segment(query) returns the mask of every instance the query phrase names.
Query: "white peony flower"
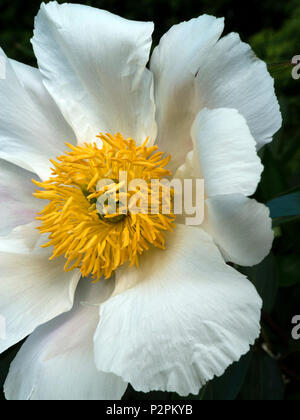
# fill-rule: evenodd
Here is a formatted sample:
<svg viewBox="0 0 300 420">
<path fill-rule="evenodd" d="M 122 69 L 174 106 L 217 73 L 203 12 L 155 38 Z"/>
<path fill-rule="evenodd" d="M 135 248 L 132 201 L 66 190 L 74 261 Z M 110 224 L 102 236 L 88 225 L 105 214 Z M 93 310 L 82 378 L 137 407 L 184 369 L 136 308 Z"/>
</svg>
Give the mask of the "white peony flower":
<svg viewBox="0 0 300 420">
<path fill-rule="evenodd" d="M 268 209 L 249 197 L 255 192 L 263 169 L 256 150 L 268 143 L 281 124 L 281 117 L 271 78 L 264 63 L 255 57 L 248 45 L 240 41 L 237 33 L 221 37 L 225 21 L 206 15 L 174 26 L 164 36 L 153 52 L 148 69 L 153 24 L 126 20 L 105 11 L 83 6 L 52 2 L 42 6 L 36 18 L 32 42 L 39 69 L 32 68 L 6 58 L 1 50 L 1 60 L 5 62 L 5 78 L 0 81 L 0 171 L 1 211 L 0 263 L 1 267 L 0 314 L 6 319 L 6 339 L 0 341 L 0 353 L 30 335 L 12 364 L 5 385 L 7 399 L 121 399 L 129 382 L 135 390 L 147 392 L 153 390 L 174 391 L 182 395 L 197 394 L 202 386 L 216 375 L 222 375 L 227 367 L 246 353 L 259 335 L 261 300 L 251 282 L 225 262 L 248 266 L 259 263 L 270 251 L 273 237 Z M 116 168 L 128 166 L 135 176 L 159 178 L 168 174 L 165 166 L 168 161 L 152 147 L 154 143 L 171 157 L 168 168 L 176 178 L 205 178 L 205 220 L 201 226 L 188 226 L 168 216 L 127 216 L 110 221 L 97 215 L 99 192 L 96 186 L 100 174 L 113 175 Z M 31 181 L 33 177 L 38 187 L 37 198 L 32 195 L 36 189 Z M 142 250 L 138 266 L 130 267 L 127 262 L 136 263 Z M 72 148 L 66 153 L 66 142 Z"/>
</svg>

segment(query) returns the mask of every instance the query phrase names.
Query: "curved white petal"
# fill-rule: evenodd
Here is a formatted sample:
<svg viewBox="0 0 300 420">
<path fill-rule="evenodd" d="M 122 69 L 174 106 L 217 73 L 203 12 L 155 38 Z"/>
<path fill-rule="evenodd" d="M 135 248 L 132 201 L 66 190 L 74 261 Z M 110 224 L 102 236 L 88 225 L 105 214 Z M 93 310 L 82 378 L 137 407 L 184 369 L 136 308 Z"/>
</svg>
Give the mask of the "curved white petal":
<svg viewBox="0 0 300 420">
<path fill-rule="evenodd" d="M 235 33 L 231 33 L 218 41 L 206 56 L 196 77 L 197 95 L 197 106 L 198 110 L 204 107 L 212 109 L 222 107 L 237 109 L 246 119 L 251 132 L 257 143 L 258 148 L 271 141 L 274 134 L 278 131 L 281 126 L 282 120 L 277 99 L 274 90 L 274 81 L 268 71 L 265 63 L 257 58 L 248 44 L 241 42 L 239 35 Z"/>
<path fill-rule="evenodd" d="M 0 194 L 1 198 L 0 213 L 0 235 L 4 235 L 10 232 L 14 227 L 32 222 L 36 216 L 37 213 L 41 211 L 43 207 L 41 201 L 34 198 L 32 194 L 35 189 L 32 179 L 35 175 L 31 172 L 24 170 L 19 167 L 0 159 Z"/>
<path fill-rule="evenodd" d="M 118 377 L 112 374 L 97 371 L 94 361 L 93 348 L 93 336 L 99 320 L 99 306 L 87 304 L 90 299 L 96 299 L 99 303 L 109 297 L 112 292 L 114 281 L 101 281 L 94 286 L 89 279 L 82 279 L 78 288 L 73 310 L 40 327 L 30 336 L 22 347 L 12 364 L 4 387 L 6 398 L 10 400 L 103 400 L 120 399 L 125 391 L 127 384 Z"/>
<path fill-rule="evenodd" d="M 43 179 L 47 179 L 51 173 L 49 159 L 62 154 L 65 148 L 65 142 L 74 143 L 74 134 L 66 122 L 49 94 L 42 84 L 40 72 L 36 69 L 8 59 L 0 48 L 0 58 L 4 59 L 6 70 L 4 79 L 0 79 L 0 157 L 25 169 L 36 173 Z"/>
<path fill-rule="evenodd" d="M 263 167 L 257 154 L 254 140 L 250 132 L 245 119 L 237 110 L 231 109 L 220 108 L 213 110 L 203 109 L 198 115 L 192 127 L 192 136 L 194 144 L 195 156 L 198 160 L 200 168 L 205 184 L 205 191 L 208 196 L 212 196 L 222 194 L 240 193 L 246 195 L 252 195 L 255 191 L 259 182 Z"/>
<path fill-rule="evenodd" d="M 6 338 L 0 341 L 0 353 L 29 335 L 36 327 L 71 309 L 73 305 L 73 298 L 80 275 L 79 269 L 66 274 L 63 269 L 65 263 L 64 258 L 57 258 L 50 263 L 49 258 L 49 248 L 41 249 L 42 238 L 33 224 L 18 227 L 7 236 L 0 238 L 0 264 L 1 268 L 0 281 L 0 314 L 4 317 L 6 324 Z"/>
<path fill-rule="evenodd" d="M 271 141 L 273 136 L 279 129 L 282 121 L 278 103 L 274 89 L 274 81 L 268 72 L 265 64 L 254 55 L 249 45 L 241 42 L 239 36 L 233 33 L 218 40 L 223 30 L 223 20 L 204 15 L 198 18 L 173 26 L 162 38 L 158 47 L 154 50 L 151 61 L 151 69 L 154 74 L 155 86 L 155 97 L 157 109 L 158 132 L 158 144 L 165 150 L 171 154 L 171 169 L 175 169 L 183 163 L 185 155 L 192 149 L 192 143 L 190 137 L 190 129 L 197 114 L 202 108 L 216 109 L 221 107 L 237 109 L 246 119 L 251 132 L 257 143 L 258 148 Z"/>
<path fill-rule="evenodd" d="M 196 94 L 195 77 L 202 64 L 222 33 L 224 25 L 223 19 L 217 19 L 211 16 L 204 15 L 196 19 L 173 26 L 162 38 L 158 46 L 154 49 L 151 60 L 151 70 L 154 74 L 155 90 L 155 101 L 157 109 L 156 117 L 158 124 L 158 138 L 157 142 L 161 149 L 171 154 L 171 160 L 170 165 L 171 169 L 175 169 L 182 163 L 187 152 L 192 149 L 192 142 L 190 136 L 190 129 L 199 109 L 196 109 Z"/>
<path fill-rule="evenodd" d="M 126 20 L 108 12 L 90 7 L 76 4 L 60 4 L 51 1 L 48 5 L 43 4 L 36 18 L 34 35 L 32 42 L 39 66 L 44 78 L 44 82 L 66 118 L 76 133 L 79 142 L 96 141 L 95 136 L 100 132 L 121 133 L 125 136 L 129 136 L 141 143 L 149 135 L 154 142 L 156 134 L 156 125 L 154 119 L 154 105 L 152 95 L 152 75 L 145 67 L 149 57 L 153 24 Z"/>
<path fill-rule="evenodd" d="M 269 209 L 264 205 L 253 199 L 250 199 L 239 194 L 229 195 L 211 197 L 206 200 L 206 220 L 204 227 L 210 234 L 218 245 L 227 260 L 243 266 L 251 266 L 260 263 L 269 253 L 271 249 L 274 236 Z"/>
<path fill-rule="evenodd" d="M 228 366 L 246 352 L 259 334 L 259 327 L 261 300 L 252 284 L 242 275 L 226 265 L 211 238 L 201 229 L 178 225 L 174 233 L 169 235 L 166 251 L 156 250 L 142 257 L 140 268 L 124 268 L 117 275 L 117 294 L 102 305 L 100 311 L 100 321 L 95 337 L 95 353 L 96 363 L 99 370 L 115 373 L 130 383 L 137 390 L 146 392 L 152 390 L 174 391 L 182 395 L 197 393 L 202 386 L 215 375 L 220 376 Z"/>
</svg>

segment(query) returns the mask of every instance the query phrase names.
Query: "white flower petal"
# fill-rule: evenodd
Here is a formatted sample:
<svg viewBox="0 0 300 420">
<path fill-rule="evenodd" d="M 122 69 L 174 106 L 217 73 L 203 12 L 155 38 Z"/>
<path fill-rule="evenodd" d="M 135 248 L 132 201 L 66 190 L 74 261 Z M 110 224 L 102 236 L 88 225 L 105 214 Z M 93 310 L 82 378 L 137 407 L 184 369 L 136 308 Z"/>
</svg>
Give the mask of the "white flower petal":
<svg viewBox="0 0 300 420">
<path fill-rule="evenodd" d="M 60 4 L 51 1 L 48 5 L 43 4 L 36 18 L 33 45 L 40 69 L 44 77 L 44 82 L 66 118 L 76 133 L 79 142 L 96 141 L 95 136 L 100 132 L 121 133 L 142 142 L 147 136 L 151 136 L 153 141 L 156 135 L 156 125 L 154 119 L 155 110 L 152 95 L 152 75 L 145 67 L 149 57 L 153 24 L 126 20 L 108 12 L 90 7 L 76 4 Z"/>
<path fill-rule="evenodd" d="M 235 33 L 231 33 L 218 41 L 205 57 L 196 78 L 197 92 L 197 106 L 198 110 L 204 107 L 212 109 L 222 107 L 237 109 L 246 119 L 251 132 L 257 143 L 258 148 L 271 141 L 273 136 L 281 126 L 282 121 L 278 103 L 274 90 L 274 82 L 267 69 L 266 64 L 256 57 L 248 44 L 241 42 L 239 35 Z"/>
<path fill-rule="evenodd" d="M 1 198 L 0 215 L 0 235 L 4 235 L 10 232 L 14 227 L 32 222 L 38 212 L 42 210 L 43 206 L 42 200 L 38 200 L 31 195 L 35 191 L 35 187 L 31 180 L 36 176 L 31 172 L 29 172 L 5 161 L 0 159 L 0 194 Z"/>
<path fill-rule="evenodd" d="M 0 157 L 23 168 L 36 173 L 43 179 L 47 179 L 50 174 L 50 164 L 49 159 L 61 155 L 65 148 L 66 141 L 74 143 L 74 135 L 71 129 L 67 124 L 54 102 L 42 83 L 40 72 L 36 69 L 7 59 L 0 48 L 0 56 L 5 61 L 6 69 L 6 78 L 0 81 Z"/>
<path fill-rule="evenodd" d="M 205 184 L 205 191 L 208 196 L 212 196 L 220 194 L 225 194 L 240 193 L 246 195 L 252 195 L 255 191 L 259 182 L 263 167 L 257 154 L 254 140 L 250 132 L 245 119 L 237 110 L 231 109 L 220 108 L 213 110 L 203 109 L 198 115 L 192 127 L 192 135 L 195 151 L 195 156 L 198 160 L 200 168 Z"/>
<path fill-rule="evenodd" d="M 161 149 L 171 154 L 171 160 L 170 165 L 171 169 L 175 169 L 182 163 L 187 152 L 192 149 L 192 142 L 190 136 L 190 128 L 199 109 L 196 109 L 196 96 L 195 77 L 200 67 L 215 44 L 223 31 L 224 23 L 223 19 L 217 19 L 211 16 L 204 15 L 196 19 L 173 26 L 162 38 L 158 46 L 154 49 L 151 60 L 151 69 L 154 75 L 155 89 L 155 100 L 157 108 L 157 120 L 159 129 L 157 142 Z"/>
<path fill-rule="evenodd" d="M 79 269 L 66 274 L 63 269 L 65 261 L 63 257 L 49 262 L 49 248 L 43 250 L 40 246 L 43 239 L 36 229 L 34 224 L 18 227 L 7 236 L 0 238 L 0 264 L 1 268 L 0 281 L 0 313 L 6 320 L 6 339 L 0 341 L 0 353 L 29 335 L 36 327 L 71 309 L 73 304 L 73 296 L 80 277 Z"/>
<path fill-rule="evenodd" d="M 96 363 L 99 370 L 115 373 L 130 383 L 136 390 L 146 392 L 152 390 L 174 391 L 182 395 L 197 393 L 202 386 L 215 375 L 220 376 L 228 366 L 247 352 L 259 334 L 259 327 L 261 300 L 252 284 L 243 276 L 225 264 L 219 252 L 210 237 L 201 229 L 178 225 L 174 233 L 170 234 L 166 251 L 156 250 L 142 257 L 140 268 L 124 268 L 117 275 L 117 294 L 102 305 L 100 311 L 100 321 L 95 337 L 95 353 Z"/>
<path fill-rule="evenodd" d="M 4 387 L 6 398 L 10 400 L 95 400 L 120 399 L 125 391 L 127 384 L 118 377 L 112 374 L 97 371 L 94 361 L 93 348 L 93 336 L 99 320 L 99 311 L 98 306 L 88 305 L 84 302 L 95 299 L 99 302 L 104 301 L 111 294 L 114 283 L 113 281 L 101 281 L 94 286 L 89 279 L 82 279 L 76 294 L 76 298 L 73 310 L 59 317 L 40 327 L 30 336 L 22 347 L 12 364 Z"/>
<path fill-rule="evenodd" d="M 249 45 L 241 42 L 237 33 L 230 34 L 218 40 L 223 30 L 223 20 L 204 15 L 198 18 L 172 27 L 162 38 L 158 47 L 154 50 L 151 61 L 151 69 L 154 73 L 158 128 L 158 144 L 172 155 L 171 168 L 175 169 L 184 162 L 184 157 L 192 148 L 192 143 L 189 135 L 191 126 L 198 112 L 203 108 L 213 109 L 222 107 L 237 109 L 246 119 L 251 132 L 257 143 L 258 148 L 271 141 L 273 136 L 281 126 L 282 120 L 274 89 L 274 81 L 268 72 L 265 64 L 254 55 Z"/>
<path fill-rule="evenodd" d="M 259 263 L 268 255 L 271 249 L 274 236 L 272 228 L 272 222 L 269 216 L 269 211 L 267 207 L 253 199 L 250 199 L 239 194 L 229 195 L 211 197 L 206 200 L 206 222 L 204 226 L 214 239 L 220 248 L 223 254 L 227 260 L 243 266 L 251 266 Z"/>
</svg>

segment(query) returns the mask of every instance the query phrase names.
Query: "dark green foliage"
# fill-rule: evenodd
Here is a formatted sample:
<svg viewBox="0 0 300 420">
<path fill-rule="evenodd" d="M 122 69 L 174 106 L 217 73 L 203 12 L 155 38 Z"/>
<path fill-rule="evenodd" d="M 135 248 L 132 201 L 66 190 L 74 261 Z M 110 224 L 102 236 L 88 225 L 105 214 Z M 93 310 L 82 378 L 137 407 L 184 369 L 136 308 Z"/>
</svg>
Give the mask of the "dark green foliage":
<svg viewBox="0 0 300 420">
<path fill-rule="evenodd" d="M 263 351 L 254 351 L 252 357 L 245 380 L 240 392 L 240 399 L 245 400 L 282 400 L 284 396 L 284 382 L 280 370 L 276 361 Z"/>
<path fill-rule="evenodd" d="M 97 0 L 85 1 L 80 2 L 109 10 L 128 18 L 143 20 L 153 20 L 156 25 L 154 45 L 171 25 L 205 13 L 226 17 L 226 32 L 235 31 L 239 32 L 243 40 L 250 43 L 258 57 L 266 61 L 269 69 L 275 80 L 275 85 L 284 120 L 283 127 L 276 135 L 272 144 L 265 146 L 260 153 L 265 168 L 259 188 L 255 196 L 260 202 L 269 203 L 276 233 L 272 254 L 258 266 L 241 270 L 253 281 L 264 301 L 262 320 L 262 335 L 250 352 L 237 363 L 228 368 L 224 375 L 211 381 L 199 395 L 190 398 L 208 400 L 300 400 L 300 341 L 293 340 L 291 335 L 292 327 L 291 321 L 294 315 L 300 315 L 300 235 L 299 222 L 300 167 L 299 96 L 300 80 L 294 80 L 291 75 L 292 66 L 291 61 L 292 57 L 300 53 L 299 47 L 300 31 L 300 6 L 298 0 L 254 0 L 246 2 L 235 0 Z M 40 4 L 40 0 L 0 0 L 0 44 L 8 56 L 31 65 L 36 64 L 29 41 L 32 35 L 33 21 Z M 152 393 L 148 394 L 136 393 L 129 387 L 124 400 L 155 399 L 166 400 L 181 399 L 174 393 Z M 9 365 L 15 354 L 17 346 L 0 355 L 0 379 L 1 385 L 7 373 Z"/>
</svg>

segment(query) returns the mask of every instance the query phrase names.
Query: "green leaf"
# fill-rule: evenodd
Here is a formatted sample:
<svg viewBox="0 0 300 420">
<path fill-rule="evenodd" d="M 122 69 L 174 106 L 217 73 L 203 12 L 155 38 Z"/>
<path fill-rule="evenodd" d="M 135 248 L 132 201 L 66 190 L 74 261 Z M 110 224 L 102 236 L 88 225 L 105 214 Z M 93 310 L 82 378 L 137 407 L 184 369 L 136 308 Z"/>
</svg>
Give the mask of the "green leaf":
<svg viewBox="0 0 300 420">
<path fill-rule="evenodd" d="M 300 401 L 300 392 L 296 393 L 295 393 L 287 397 L 286 400 L 295 400 Z"/>
<path fill-rule="evenodd" d="M 282 376 L 276 360 L 272 359 L 269 355 L 260 350 L 254 352 L 240 395 L 240 400 L 283 400 L 285 391 Z"/>
<path fill-rule="evenodd" d="M 300 215 L 297 216 L 281 217 L 273 219 L 273 223 L 272 224 L 273 228 L 275 228 L 282 225 L 290 223 L 292 223 L 300 221 Z"/>
<path fill-rule="evenodd" d="M 300 354 L 300 342 L 290 338 L 288 346 L 286 353 L 285 353 L 281 356 L 281 360 L 283 360 L 289 356 L 293 354 L 298 353 Z"/>
<path fill-rule="evenodd" d="M 242 386 L 246 376 L 247 371 L 249 367 L 251 361 L 252 353 L 250 352 L 241 358 L 239 362 L 232 364 L 221 377 L 216 378 L 209 382 L 206 388 L 205 393 L 202 399 L 205 400 L 235 400 Z"/>
<path fill-rule="evenodd" d="M 267 201 L 267 205 L 270 210 L 270 214 L 272 218 L 277 218 L 281 217 L 294 216 L 300 215 L 300 192 L 294 192 L 296 193 L 289 194 L 282 196 L 276 198 L 268 202 Z"/>
<path fill-rule="evenodd" d="M 293 254 L 290 255 L 278 256 L 277 261 L 279 277 L 279 282 L 281 287 L 288 287 L 293 286 L 299 283 L 300 285 L 300 259 L 299 255 Z"/>
<path fill-rule="evenodd" d="M 264 165 L 264 172 L 263 170 L 261 181 L 258 188 L 258 194 L 259 201 L 265 202 L 270 200 L 279 195 L 282 191 L 286 190 L 286 183 L 283 174 L 283 169 L 281 165 L 279 160 L 275 158 L 274 154 L 271 149 L 271 145 L 268 145 L 263 148 L 261 152 L 263 165 Z"/>
<path fill-rule="evenodd" d="M 275 268 L 275 263 L 273 255 L 269 254 L 261 263 L 255 266 L 251 267 L 239 267 L 239 271 L 241 272 L 249 278 L 255 286 L 259 294 L 263 300 L 263 307 L 264 311 L 270 313 L 274 305 L 276 298 L 279 286 L 278 276 L 276 275 Z"/>
<path fill-rule="evenodd" d="M 294 65 L 291 62 L 287 61 L 286 62 L 276 63 L 269 63 L 267 66 L 270 73 L 274 78 L 279 74 L 288 72 L 289 76 Z"/>
</svg>

